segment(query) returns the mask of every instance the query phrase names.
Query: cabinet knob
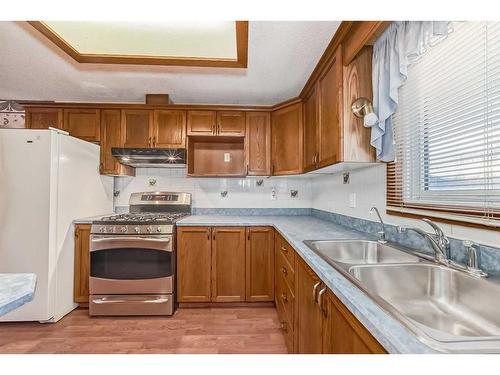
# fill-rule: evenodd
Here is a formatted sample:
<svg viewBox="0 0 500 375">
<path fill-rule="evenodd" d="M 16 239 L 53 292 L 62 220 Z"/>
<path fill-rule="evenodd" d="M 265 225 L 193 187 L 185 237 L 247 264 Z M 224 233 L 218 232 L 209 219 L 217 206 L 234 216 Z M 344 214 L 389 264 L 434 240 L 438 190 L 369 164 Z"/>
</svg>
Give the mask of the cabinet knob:
<svg viewBox="0 0 500 375">
<path fill-rule="evenodd" d="M 282 246 L 281 249 L 283 253 L 288 253 L 288 249 L 284 246 Z"/>
<path fill-rule="evenodd" d="M 288 331 L 287 326 L 285 321 L 281 321 L 280 324 L 280 328 L 283 332 L 287 333 Z"/>
<path fill-rule="evenodd" d="M 286 273 L 288 273 L 286 268 L 284 265 L 281 269 L 282 273 L 286 275 L 288 274 Z"/>
<path fill-rule="evenodd" d="M 284 302 L 288 302 L 288 300 L 286 292 L 283 292 L 281 296 L 281 297 Z"/>
</svg>

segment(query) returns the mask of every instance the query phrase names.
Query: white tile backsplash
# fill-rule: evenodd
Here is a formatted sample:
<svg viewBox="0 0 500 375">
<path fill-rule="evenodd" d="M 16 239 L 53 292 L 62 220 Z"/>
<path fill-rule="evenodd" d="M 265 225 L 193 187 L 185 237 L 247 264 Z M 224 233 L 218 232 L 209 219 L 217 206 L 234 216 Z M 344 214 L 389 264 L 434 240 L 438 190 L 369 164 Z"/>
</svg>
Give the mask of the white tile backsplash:
<svg viewBox="0 0 500 375">
<path fill-rule="evenodd" d="M 131 193 L 142 191 L 175 191 L 188 192 L 193 195 L 193 207 L 204 208 L 280 208 L 286 207 L 295 208 L 311 208 L 311 183 L 309 179 L 292 177 L 282 178 L 263 178 L 263 184 L 259 187 L 256 182 L 261 178 L 204 178 L 186 177 L 186 168 L 142 168 L 136 170 L 136 177 L 115 177 L 115 191 L 121 192 L 115 199 L 115 206 L 128 206 L 128 201 Z M 271 188 L 277 189 L 277 200 L 271 200 Z M 298 190 L 298 197 L 293 199 L 290 195 L 290 190 Z M 221 191 L 228 191 L 226 198 L 221 198 Z M 149 182 L 153 178 L 157 183 L 152 187 Z"/>
</svg>

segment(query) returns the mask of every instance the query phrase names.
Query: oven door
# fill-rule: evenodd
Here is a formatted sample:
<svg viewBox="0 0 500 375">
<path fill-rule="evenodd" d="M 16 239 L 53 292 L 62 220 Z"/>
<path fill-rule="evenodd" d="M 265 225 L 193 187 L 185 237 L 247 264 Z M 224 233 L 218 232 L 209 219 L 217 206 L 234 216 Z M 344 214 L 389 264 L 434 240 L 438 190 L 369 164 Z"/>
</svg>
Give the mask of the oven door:
<svg viewBox="0 0 500 375">
<path fill-rule="evenodd" d="M 101 294 L 169 294 L 173 292 L 173 276 L 175 272 L 175 254 L 173 250 L 174 235 L 153 236 L 105 235 L 92 235 L 90 243 L 90 294 L 94 295 Z"/>
</svg>

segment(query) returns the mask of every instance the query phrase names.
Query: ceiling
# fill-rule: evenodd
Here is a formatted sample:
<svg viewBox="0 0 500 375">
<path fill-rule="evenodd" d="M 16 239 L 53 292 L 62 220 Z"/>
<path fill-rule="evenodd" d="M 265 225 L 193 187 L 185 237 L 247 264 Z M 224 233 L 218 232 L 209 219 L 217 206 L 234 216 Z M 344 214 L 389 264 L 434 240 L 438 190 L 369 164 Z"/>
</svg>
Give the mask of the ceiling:
<svg viewBox="0 0 500 375">
<path fill-rule="evenodd" d="M 104 64 L 83 64 L 75 61 L 26 22 L 0 22 L 0 42 L 2 57 L 0 61 L 0 99 L 73 101 L 92 102 L 144 102 L 144 95 L 148 93 L 167 93 L 175 103 L 271 105 L 298 95 L 341 22 L 335 21 L 250 21 L 249 26 L 248 69 L 189 67 L 118 65 Z"/>
</svg>

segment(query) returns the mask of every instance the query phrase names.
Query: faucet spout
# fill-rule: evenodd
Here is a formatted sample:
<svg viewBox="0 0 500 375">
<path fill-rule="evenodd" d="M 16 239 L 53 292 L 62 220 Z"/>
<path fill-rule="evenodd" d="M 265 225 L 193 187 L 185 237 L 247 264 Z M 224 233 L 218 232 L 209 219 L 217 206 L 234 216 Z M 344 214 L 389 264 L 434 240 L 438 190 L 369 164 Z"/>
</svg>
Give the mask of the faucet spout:
<svg viewBox="0 0 500 375">
<path fill-rule="evenodd" d="M 428 240 L 435 254 L 435 260 L 441 263 L 448 263 L 448 258 L 447 254 L 446 249 L 442 247 L 439 240 L 436 240 L 434 236 L 430 234 L 419 228 L 406 226 L 398 226 L 396 230 L 400 233 L 404 233 L 409 230 L 414 232 L 420 235 Z M 445 237 L 447 241 L 449 240 Z"/>
<path fill-rule="evenodd" d="M 379 238 L 378 242 L 380 243 L 384 243 L 388 242 L 386 240 L 385 225 L 377 207 L 373 206 L 370 210 L 370 214 L 373 214 L 374 211 L 377 215 L 381 224 L 381 231 L 378 232 L 379 236 Z"/>
</svg>

